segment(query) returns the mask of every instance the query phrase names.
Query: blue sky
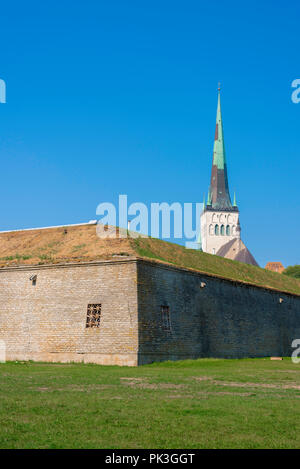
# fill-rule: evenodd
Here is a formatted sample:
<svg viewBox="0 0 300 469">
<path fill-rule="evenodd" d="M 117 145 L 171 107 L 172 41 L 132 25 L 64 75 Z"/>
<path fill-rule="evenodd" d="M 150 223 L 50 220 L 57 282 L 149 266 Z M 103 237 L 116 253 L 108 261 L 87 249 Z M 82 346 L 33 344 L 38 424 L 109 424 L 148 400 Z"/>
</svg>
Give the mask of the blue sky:
<svg viewBox="0 0 300 469">
<path fill-rule="evenodd" d="M 209 184 L 214 134 L 218 80 L 222 85 L 222 107 L 230 189 L 236 191 L 242 229 L 242 238 L 262 267 L 268 261 L 282 261 L 284 265 L 300 263 L 299 235 L 300 105 L 291 102 L 292 80 L 300 78 L 299 57 L 299 5 L 284 2 L 182 1 L 50 1 L 20 1 L 1 3 L 0 58 L 0 77 L 7 83 L 7 104 L 0 104 L 0 123 L 1 199 L 0 230 L 82 222 L 95 218 L 96 206 L 102 202 L 117 202 L 118 194 L 127 194 L 129 202 L 201 202 Z"/>
</svg>

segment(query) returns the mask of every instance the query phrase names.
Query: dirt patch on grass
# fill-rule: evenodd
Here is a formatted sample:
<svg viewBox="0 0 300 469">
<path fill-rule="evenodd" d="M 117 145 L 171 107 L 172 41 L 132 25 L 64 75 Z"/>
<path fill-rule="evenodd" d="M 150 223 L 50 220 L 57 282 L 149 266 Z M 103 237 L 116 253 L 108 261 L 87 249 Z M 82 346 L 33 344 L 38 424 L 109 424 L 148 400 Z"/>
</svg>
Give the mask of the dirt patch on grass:
<svg viewBox="0 0 300 469">
<path fill-rule="evenodd" d="M 191 377 L 194 379 L 198 381 L 207 381 L 214 385 L 221 386 L 237 387 L 244 388 L 255 388 L 278 389 L 289 389 L 300 390 L 300 385 L 297 383 L 283 384 L 265 383 L 243 382 L 245 383 L 237 382 L 228 382 L 212 379 L 214 378 L 208 377 L 203 376 L 201 377 Z"/>
<path fill-rule="evenodd" d="M 210 396 L 229 396 L 250 397 L 256 397 L 256 395 L 250 392 L 243 392 L 245 393 L 238 392 L 214 391 L 216 392 L 210 391 L 202 391 L 204 392 L 199 392 L 187 394 L 172 394 L 167 396 L 167 398 L 174 399 L 178 398 L 182 398 L 186 399 L 188 398 L 192 399 L 199 398 L 207 398 Z"/>
<path fill-rule="evenodd" d="M 152 389 L 156 390 L 165 389 L 181 389 L 186 387 L 187 386 L 183 384 L 163 383 L 140 383 L 142 384 L 138 384 L 136 387 L 144 389 Z"/>
<path fill-rule="evenodd" d="M 138 382 L 145 381 L 145 378 L 137 377 L 121 377 L 120 380 L 128 381 L 133 382 Z"/>
<path fill-rule="evenodd" d="M 121 383 L 135 388 L 146 389 L 158 390 L 161 389 L 179 389 L 186 388 L 186 385 L 182 384 L 168 383 L 150 383 L 144 378 L 119 378 L 125 382 Z"/>
<path fill-rule="evenodd" d="M 116 387 L 118 385 L 98 384 L 100 385 L 94 384 L 88 384 L 86 385 L 68 385 L 64 387 L 31 387 L 30 390 L 38 391 L 39 392 L 53 392 L 57 391 L 62 392 L 85 392 L 90 393 L 88 392 L 102 391 L 108 389 L 112 389 Z"/>
<path fill-rule="evenodd" d="M 275 369 L 273 370 L 264 370 L 264 372 L 275 373 L 273 372 L 278 373 L 285 373 L 289 374 L 292 373 L 292 374 L 294 373 L 299 374 L 300 377 L 300 369 L 298 370 L 279 370 Z"/>
<path fill-rule="evenodd" d="M 108 384 L 93 384 L 81 385 L 77 385 L 73 384 L 75 385 L 69 385 L 65 388 L 64 389 L 68 391 L 90 392 L 95 391 L 100 391 L 108 389 L 111 389 L 116 386 Z"/>
</svg>

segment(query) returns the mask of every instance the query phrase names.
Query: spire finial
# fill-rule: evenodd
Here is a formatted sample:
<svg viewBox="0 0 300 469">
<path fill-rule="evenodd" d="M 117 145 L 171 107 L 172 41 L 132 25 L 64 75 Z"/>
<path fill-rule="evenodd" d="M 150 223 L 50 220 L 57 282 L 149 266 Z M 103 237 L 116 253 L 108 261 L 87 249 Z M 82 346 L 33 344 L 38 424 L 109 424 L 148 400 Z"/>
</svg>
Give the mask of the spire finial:
<svg viewBox="0 0 300 469">
<path fill-rule="evenodd" d="M 222 83 L 218 82 L 218 92 L 220 92 L 221 88 L 221 84 Z"/>
</svg>

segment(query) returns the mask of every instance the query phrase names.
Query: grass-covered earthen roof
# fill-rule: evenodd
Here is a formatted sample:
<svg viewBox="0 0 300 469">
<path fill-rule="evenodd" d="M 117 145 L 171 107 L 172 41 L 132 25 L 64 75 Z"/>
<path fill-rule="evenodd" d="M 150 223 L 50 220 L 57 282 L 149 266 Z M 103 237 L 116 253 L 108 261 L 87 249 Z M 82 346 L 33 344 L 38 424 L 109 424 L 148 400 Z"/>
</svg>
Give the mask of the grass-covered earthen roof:
<svg viewBox="0 0 300 469">
<path fill-rule="evenodd" d="M 96 230 L 96 225 L 88 224 L 86 225 L 72 226 L 5 232 L 0 233 L 0 267 L 4 267 L 96 261 L 122 257 L 142 257 L 177 266 L 228 279 L 252 284 L 285 292 L 300 294 L 300 280 L 289 276 L 266 270 L 262 268 L 194 250 L 188 249 L 180 245 L 152 238 L 98 238 Z"/>
</svg>

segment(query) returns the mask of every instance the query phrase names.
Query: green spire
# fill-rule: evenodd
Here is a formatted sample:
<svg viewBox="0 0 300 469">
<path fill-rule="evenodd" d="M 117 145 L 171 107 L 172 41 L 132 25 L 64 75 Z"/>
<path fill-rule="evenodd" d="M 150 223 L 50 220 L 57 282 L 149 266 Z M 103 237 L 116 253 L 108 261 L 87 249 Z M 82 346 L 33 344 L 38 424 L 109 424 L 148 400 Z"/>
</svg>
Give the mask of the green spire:
<svg viewBox="0 0 300 469">
<path fill-rule="evenodd" d="M 209 189 L 208 194 L 207 201 L 207 205 L 211 205 L 211 194 Z"/>
<path fill-rule="evenodd" d="M 223 129 L 220 97 L 220 84 L 218 90 L 218 98 L 216 122 L 216 126 L 213 153 L 213 160 L 211 176 L 210 193 L 210 204 L 215 209 L 223 210 L 224 209 L 232 209 L 228 185 L 227 168 L 226 162 Z"/>
<path fill-rule="evenodd" d="M 236 194 L 234 191 L 234 197 L 233 206 L 236 207 L 237 206 L 236 201 Z"/>
<path fill-rule="evenodd" d="M 221 110 L 220 93 L 220 86 L 219 84 L 218 93 L 218 103 L 217 107 L 216 126 L 214 146 L 213 153 L 213 165 L 216 165 L 218 169 L 224 169 L 226 162 L 225 151 L 223 131 L 223 127 Z"/>
</svg>

